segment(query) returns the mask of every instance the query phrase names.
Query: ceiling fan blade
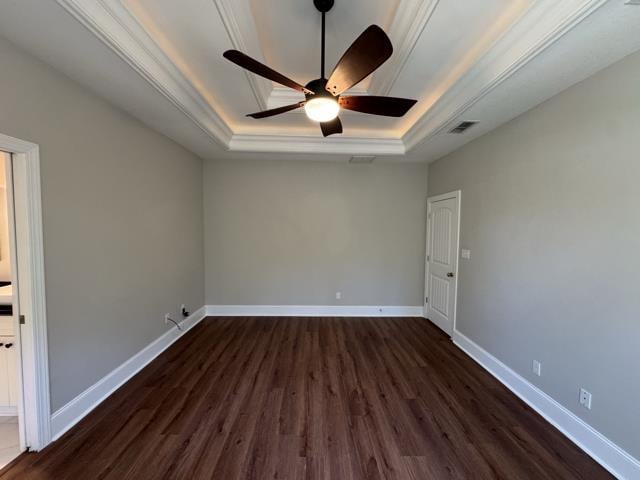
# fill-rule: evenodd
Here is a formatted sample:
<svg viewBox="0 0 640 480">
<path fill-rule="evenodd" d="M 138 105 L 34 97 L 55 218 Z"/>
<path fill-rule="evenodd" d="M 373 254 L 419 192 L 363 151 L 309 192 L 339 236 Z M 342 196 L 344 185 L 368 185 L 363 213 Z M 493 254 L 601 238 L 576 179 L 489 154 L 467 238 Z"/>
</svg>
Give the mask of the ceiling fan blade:
<svg viewBox="0 0 640 480">
<path fill-rule="evenodd" d="M 237 65 L 258 75 L 275 82 L 306 94 L 313 94 L 313 92 L 303 86 L 248 56 L 243 53 L 236 50 L 228 50 L 222 55 L 226 58 Z"/>
<path fill-rule="evenodd" d="M 407 112 L 418 101 L 410 99 L 392 97 L 376 96 L 345 96 L 339 98 L 339 103 L 341 108 L 369 114 L 394 117 L 403 117 Z"/>
<path fill-rule="evenodd" d="M 259 112 L 246 115 L 255 119 L 260 119 L 269 117 L 285 113 L 294 110 L 303 106 L 306 102 L 302 101 L 297 103 L 277 108 Z"/>
<path fill-rule="evenodd" d="M 327 83 L 326 89 L 335 96 L 340 94 L 357 84 L 372 73 L 392 55 L 393 49 L 391 42 L 385 32 L 376 25 L 371 25 L 353 43 L 338 62 Z"/>
<path fill-rule="evenodd" d="M 328 122 L 324 122 L 320 123 L 321 129 L 324 136 L 325 137 L 335 134 L 341 134 L 343 131 L 342 125 L 340 120 L 337 116 L 334 120 Z"/>
</svg>

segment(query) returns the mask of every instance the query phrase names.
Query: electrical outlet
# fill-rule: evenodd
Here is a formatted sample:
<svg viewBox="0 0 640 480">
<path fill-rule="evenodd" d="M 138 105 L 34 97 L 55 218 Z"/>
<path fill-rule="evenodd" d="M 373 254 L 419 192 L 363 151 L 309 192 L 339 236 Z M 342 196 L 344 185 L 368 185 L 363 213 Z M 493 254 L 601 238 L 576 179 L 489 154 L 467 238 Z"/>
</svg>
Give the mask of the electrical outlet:
<svg viewBox="0 0 640 480">
<path fill-rule="evenodd" d="M 461 257 L 464 259 L 471 259 L 471 251 L 468 249 L 461 249 Z"/>
<path fill-rule="evenodd" d="M 166 313 L 164 317 L 165 321 L 165 324 L 169 324 L 170 313 Z"/>
<path fill-rule="evenodd" d="M 589 410 L 591 410 L 592 402 L 592 397 L 591 393 L 586 390 L 582 388 L 580 390 L 579 403 L 585 408 Z"/>
<path fill-rule="evenodd" d="M 342 292 L 338 291 L 335 294 L 336 301 L 337 300 L 341 300 L 342 298 Z"/>
<path fill-rule="evenodd" d="M 541 364 L 539 361 L 535 360 L 533 360 L 532 370 L 535 375 L 540 377 L 541 375 Z"/>
</svg>

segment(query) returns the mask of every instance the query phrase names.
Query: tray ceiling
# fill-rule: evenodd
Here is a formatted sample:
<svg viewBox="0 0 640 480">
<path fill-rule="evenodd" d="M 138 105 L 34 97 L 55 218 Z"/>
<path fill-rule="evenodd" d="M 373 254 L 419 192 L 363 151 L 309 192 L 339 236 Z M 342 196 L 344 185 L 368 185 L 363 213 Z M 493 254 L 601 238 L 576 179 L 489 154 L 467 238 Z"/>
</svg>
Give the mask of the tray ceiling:
<svg viewBox="0 0 640 480">
<path fill-rule="evenodd" d="M 301 99 L 300 94 L 248 73 L 222 58 L 222 53 L 229 48 L 239 49 L 303 84 L 319 76 L 320 16 L 310 0 L 77 0 L 60 0 L 56 2 L 144 80 L 148 87 L 168 101 L 197 133 L 186 134 L 171 118 L 162 118 L 145 106 L 128 107 L 138 117 L 205 157 L 250 153 L 316 154 L 397 156 L 429 160 L 473 138 L 474 133 L 451 137 L 447 132 L 461 120 L 480 120 L 475 134 L 508 119 L 544 100 L 544 95 L 581 79 L 584 74 L 569 58 L 567 68 L 576 74 L 559 78 L 556 71 L 540 70 L 532 93 L 523 84 L 514 101 L 520 107 L 511 109 L 495 105 L 496 114 L 482 102 L 519 79 L 519 72 L 535 61 L 539 61 L 574 29 L 583 37 L 595 33 L 610 41 L 616 34 L 608 29 L 630 29 L 628 12 L 639 21 L 640 7 L 626 7 L 620 2 L 601 0 L 487 0 L 462 2 L 447 0 L 337 0 L 334 9 L 327 14 L 327 67 L 329 71 L 352 41 L 370 24 L 378 24 L 388 33 L 394 45 L 394 55 L 383 67 L 352 90 L 356 94 L 389 95 L 420 99 L 406 117 L 397 119 L 342 112 L 346 135 L 324 139 L 317 128 L 300 110 L 261 121 L 245 117 L 247 113 L 292 103 Z M 40 43 L 0 21 L 0 31 L 86 84 L 87 74 L 69 65 L 60 52 L 46 56 L 42 31 Z M 601 67 L 640 47 L 636 39 L 625 46 L 602 53 L 590 69 Z M 23 0 L 23 16 L 37 15 L 34 0 Z M 0 7 L 0 12 L 15 20 L 21 6 Z M 119 104 L 117 87 L 105 86 L 109 98 Z M 65 55 L 80 59 L 89 54 L 76 47 Z M 213 146 L 209 155 L 203 153 L 206 141 Z M 56 39 L 54 27 L 49 42 Z M 584 61 L 584 53 L 575 60 Z M 141 96 L 139 102 L 150 101 Z"/>
</svg>

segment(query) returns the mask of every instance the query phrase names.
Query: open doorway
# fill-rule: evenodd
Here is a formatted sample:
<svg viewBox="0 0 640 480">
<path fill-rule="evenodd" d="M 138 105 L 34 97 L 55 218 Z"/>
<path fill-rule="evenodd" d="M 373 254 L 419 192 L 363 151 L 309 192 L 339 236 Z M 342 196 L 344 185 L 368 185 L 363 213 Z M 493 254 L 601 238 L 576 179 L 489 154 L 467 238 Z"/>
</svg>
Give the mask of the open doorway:
<svg viewBox="0 0 640 480">
<path fill-rule="evenodd" d="M 10 154 L 0 151 L 0 469 L 21 453 L 20 440 L 20 425 L 18 405 L 19 399 L 18 391 L 19 387 L 19 366 L 17 334 L 13 314 L 13 289 L 12 246 L 10 240 L 10 233 L 8 201 L 8 194 L 12 189 L 7 186 L 7 177 L 10 177 L 11 159 Z"/>
<path fill-rule="evenodd" d="M 0 468 L 24 451 L 43 449 L 50 441 L 50 417 L 45 293 L 44 286 L 44 258 L 42 232 L 39 150 L 37 145 L 0 134 Z"/>
</svg>

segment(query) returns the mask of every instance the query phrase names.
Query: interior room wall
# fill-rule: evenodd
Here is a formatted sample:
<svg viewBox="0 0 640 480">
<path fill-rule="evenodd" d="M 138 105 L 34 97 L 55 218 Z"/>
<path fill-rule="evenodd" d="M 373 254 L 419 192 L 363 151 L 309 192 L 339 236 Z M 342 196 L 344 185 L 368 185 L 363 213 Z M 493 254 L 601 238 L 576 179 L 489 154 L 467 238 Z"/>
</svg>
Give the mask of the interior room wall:
<svg viewBox="0 0 640 480">
<path fill-rule="evenodd" d="M 7 206 L 5 164 L 5 157 L 9 156 L 3 152 L 0 152 L 0 281 L 11 281 L 11 260 L 9 244 L 9 230 Z"/>
<path fill-rule="evenodd" d="M 324 161 L 255 160 L 206 162 L 204 172 L 206 287 L 206 302 L 212 305 L 356 305 L 421 306 L 423 293 L 427 167 L 419 164 L 353 164 Z M 342 299 L 336 300 L 336 292 L 342 292 Z"/>
<path fill-rule="evenodd" d="M 629 57 L 555 97 L 540 106 L 435 163 L 429 167 L 429 195 L 462 189 L 461 248 L 471 249 L 471 260 L 461 260 L 460 269 L 457 329 L 633 455 L 640 459 L 639 379 L 636 366 L 640 365 L 640 243 L 639 190 L 640 114 L 640 53 Z M 585 388 L 593 394 L 592 411 L 578 405 L 579 388 Z M 542 377 L 532 375 L 532 360 L 542 362 Z"/>
<path fill-rule="evenodd" d="M 0 38 L 0 57 L 3 71 L 0 77 L 0 133 L 39 144 L 40 150 L 50 372 L 52 412 L 59 408 L 142 349 L 168 329 L 164 321 L 165 311 L 177 316 L 183 302 L 193 311 L 203 305 L 203 258 L 202 161 L 187 151 Z"/>
</svg>

